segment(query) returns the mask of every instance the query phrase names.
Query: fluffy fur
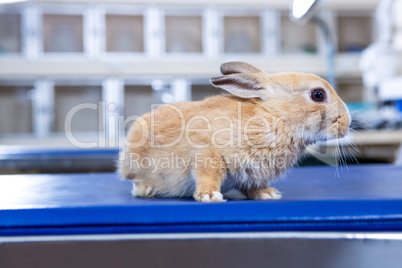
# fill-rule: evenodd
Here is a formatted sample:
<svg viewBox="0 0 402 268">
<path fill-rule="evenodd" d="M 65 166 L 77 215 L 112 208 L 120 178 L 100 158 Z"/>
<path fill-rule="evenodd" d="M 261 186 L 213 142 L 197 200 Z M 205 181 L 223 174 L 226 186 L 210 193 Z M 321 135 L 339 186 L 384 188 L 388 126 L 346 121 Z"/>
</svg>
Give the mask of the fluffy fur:
<svg viewBox="0 0 402 268">
<path fill-rule="evenodd" d="M 162 106 L 144 115 L 133 124 L 128 132 L 126 145 L 120 156 L 119 171 L 124 178 L 132 179 L 134 183 L 133 195 L 144 197 L 193 197 L 198 201 L 212 202 L 224 201 L 221 192 L 232 189 L 240 190 L 250 199 L 278 199 L 282 195 L 275 189 L 268 186 L 271 181 L 279 177 L 295 164 L 307 146 L 316 142 L 345 136 L 348 132 L 351 119 L 347 108 L 330 85 L 324 80 L 312 74 L 290 73 L 268 74 L 253 66 L 243 62 L 229 62 L 220 66 L 223 76 L 210 79 L 213 85 L 226 90 L 235 95 L 222 95 L 211 97 L 199 102 L 184 102 Z M 317 88 L 323 89 L 327 96 L 324 102 L 316 102 L 311 99 L 311 91 Z"/>
</svg>

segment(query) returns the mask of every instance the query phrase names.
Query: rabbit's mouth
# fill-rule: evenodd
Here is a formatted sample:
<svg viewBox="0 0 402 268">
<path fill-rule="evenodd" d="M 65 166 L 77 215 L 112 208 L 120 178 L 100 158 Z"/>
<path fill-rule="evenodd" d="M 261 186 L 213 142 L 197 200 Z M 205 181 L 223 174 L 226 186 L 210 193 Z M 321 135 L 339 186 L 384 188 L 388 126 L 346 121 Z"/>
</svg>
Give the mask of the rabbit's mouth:
<svg viewBox="0 0 402 268">
<path fill-rule="evenodd" d="M 329 130 L 329 135 L 330 133 L 333 137 L 334 138 L 341 138 L 345 136 L 346 136 L 349 131 L 349 129 L 351 122 L 350 117 L 347 115 L 339 115 L 339 116 L 335 118 L 332 122 L 331 126 Z"/>
</svg>

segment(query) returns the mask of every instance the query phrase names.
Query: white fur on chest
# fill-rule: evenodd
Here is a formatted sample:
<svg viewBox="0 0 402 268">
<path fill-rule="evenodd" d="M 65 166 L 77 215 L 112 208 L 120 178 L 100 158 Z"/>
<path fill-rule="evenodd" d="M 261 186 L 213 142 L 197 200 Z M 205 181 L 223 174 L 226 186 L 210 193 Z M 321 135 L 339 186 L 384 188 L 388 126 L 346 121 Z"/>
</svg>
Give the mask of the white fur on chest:
<svg viewBox="0 0 402 268">
<path fill-rule="evenodd" d="M 251 149 L 238 154 L 228 161 L 228 173 L 224 182 L 225 187 L 238 188 L 259 188 L 268 186 L 270 182 L 284 175 L 288 169 L 292 167 L 297 162 L 299 157 L 303 151 L 302 147 L 295 146 L 295 147 L 290 146 L 284 150 L 279 147 L 276 149 L 270 148 L 265 150 L 260 148 L 253 150 Z"/>
</svg>

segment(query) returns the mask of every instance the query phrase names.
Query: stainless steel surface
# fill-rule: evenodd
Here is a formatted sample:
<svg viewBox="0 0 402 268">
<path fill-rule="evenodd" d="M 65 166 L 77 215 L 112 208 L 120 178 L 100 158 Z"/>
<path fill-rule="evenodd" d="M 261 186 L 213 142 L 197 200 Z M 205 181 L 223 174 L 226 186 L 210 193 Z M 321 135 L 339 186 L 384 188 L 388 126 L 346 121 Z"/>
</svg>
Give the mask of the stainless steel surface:
<svg viewBox="0 0 402 268">
<path fill-rule="evenodd" d="M 68 237 L 52 237 L 48 239 L 38 239 L 26 237 L 10 238 L 0 238 L 0 267 L 109 267 L 248 267 L 324 267 L 328 268 L 337 267 L 351 267 L 356 268 L 385 267 L 389 268 L 400 267 L 402 245 L 401 234 L 387 234 L 375 233 L 371 234 L 341 233 L 251 233 L 223 234 L 161 234 L 127 235 L 93 236 L 81 236 L 82 239 L 72 239 Z"/>
</svg>

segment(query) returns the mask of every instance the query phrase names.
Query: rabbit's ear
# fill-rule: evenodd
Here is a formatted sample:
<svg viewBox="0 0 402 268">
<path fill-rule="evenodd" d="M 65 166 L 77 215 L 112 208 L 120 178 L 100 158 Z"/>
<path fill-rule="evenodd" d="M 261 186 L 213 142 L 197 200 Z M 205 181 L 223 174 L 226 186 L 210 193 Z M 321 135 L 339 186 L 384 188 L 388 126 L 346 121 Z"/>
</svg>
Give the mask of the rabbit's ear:
<svg viewBox="0 0 402 268">
<path fill-rule="evenodd" d="M 220 68 L 221 73 L 225 75 L 233 74 L 238 73 L 258 73 L 263 72 L 263 71 L 247 63 L 238 61 L 234 61 L 236 62 L 231 62 L 223 63 Z"/>
<path fill-rule="evenodd" d="M 237 96 L 244 98 L 258 98 L 266 100 L 266 89 L 262 86 L 260 82 L 261 78 L 257 75 L 247 74 L 234 74 L 222 76 L 221 77 L 211 78 L 211 83 L 216 87 L 221 88 Z"/>
</svg>

